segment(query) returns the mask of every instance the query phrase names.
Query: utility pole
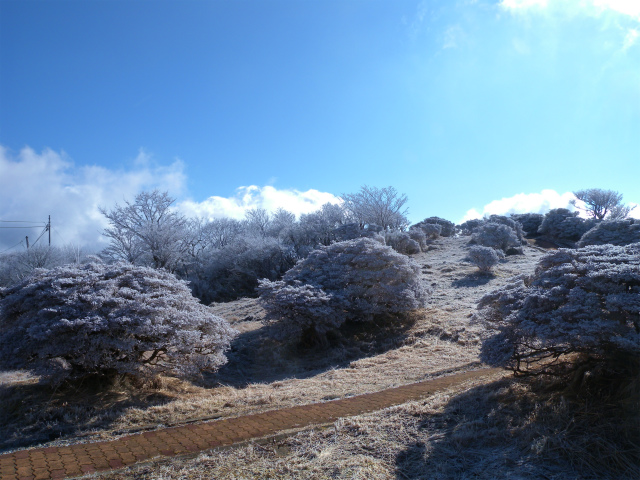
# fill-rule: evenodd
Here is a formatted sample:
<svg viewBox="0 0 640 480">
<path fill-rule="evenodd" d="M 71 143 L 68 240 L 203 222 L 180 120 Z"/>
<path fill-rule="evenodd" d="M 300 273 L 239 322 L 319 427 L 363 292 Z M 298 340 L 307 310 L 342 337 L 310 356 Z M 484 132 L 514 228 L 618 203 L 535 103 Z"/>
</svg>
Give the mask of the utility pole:
<svg viewBox="0 0 640 480">
<path fill-rule="evenodd" d="M 26 248 L 29 249 L 29 240 L 28 236 L 24 237 L 26 238 Z"/>
<path fill-rule="evenodd" d="M 48 234 L 49 248 L 51 245 L 51 219 L 49 214 L 48 218 L 48 222 L 47 226 Z"/>
</svg>

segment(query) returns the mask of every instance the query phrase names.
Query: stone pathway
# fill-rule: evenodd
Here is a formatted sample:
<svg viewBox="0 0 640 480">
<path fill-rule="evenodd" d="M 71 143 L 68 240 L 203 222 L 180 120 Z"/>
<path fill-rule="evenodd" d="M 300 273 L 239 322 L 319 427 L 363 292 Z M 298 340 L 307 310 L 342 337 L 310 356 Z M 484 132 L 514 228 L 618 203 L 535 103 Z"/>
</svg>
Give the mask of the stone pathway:
<svg viewBox="0 0 640 480">
<path fill-rule="evenodd" d="M 118 469 L 155 458 L 195 453 L 254 439 L 270 436 L 282 431 L 333 422 L 341 417 L 352 416 L 419 399 L 451 386 L 470 380 L 492 375 L 503 370 L 486 368 L 446 376 L 368 394 L 332 401 L 288 408 L 239 417 L 174 427 L 125 436 L 115 440 L 58 447 L 38 448 L 0 455 L 0 480 L 40 480 L 78 477 L 95 472 Z"/>
</svg>

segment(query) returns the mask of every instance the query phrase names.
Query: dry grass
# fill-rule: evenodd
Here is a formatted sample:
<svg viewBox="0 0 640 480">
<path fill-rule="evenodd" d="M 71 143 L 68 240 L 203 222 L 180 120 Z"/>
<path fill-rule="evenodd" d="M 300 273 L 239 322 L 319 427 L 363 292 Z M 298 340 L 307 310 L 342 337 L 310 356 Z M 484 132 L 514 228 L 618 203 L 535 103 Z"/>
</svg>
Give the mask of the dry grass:
<svg viewBox="0 0 640 480">
<path fill-rule="evenodd" d="M 580 396 L 566 389 L 566 383 L 545 378 L 516 379 L 496 378 L 490 385 L 470 382 L 463 386 L 440 392 L 424 401 L 412 402 L 366 415 L 341 419 L 329 428 L 308 430 L 270 445 L 252 445 L 200 455 L 196 458 L 158 462 L 100 476 L 102 480 L 129 479 L 304 479 L 489 479 L 498 478 L 521 479 L 640 479 L 640 453 L 638 449 L 638 384 L 603 385 Z"/>
</svg>

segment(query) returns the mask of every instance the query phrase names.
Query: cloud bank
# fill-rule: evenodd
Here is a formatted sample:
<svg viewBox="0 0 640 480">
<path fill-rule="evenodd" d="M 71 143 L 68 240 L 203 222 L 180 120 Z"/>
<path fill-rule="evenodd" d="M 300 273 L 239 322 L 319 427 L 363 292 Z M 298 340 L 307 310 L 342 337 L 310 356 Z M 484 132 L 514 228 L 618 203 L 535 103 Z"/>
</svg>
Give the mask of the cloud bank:
<svg viewBox="0 0 640 480">
<path fill-rule="evenodd" d="M 238 219 L 243 219 L 248 209 L 262 208 L 268 211 L 273 212 L 280 208 L 284 209 L 296 215 L 310 213 L 319 209 L 326 203 L 340 203 L 340 199 L 332 194 L 312 189 L 303 192 L 293 189 L 278 190 L 272 186 L 260 187 L 254 185 L 238 187 L 234 196 L 226 197 L 212 196 L 201 202 L 196 202 L 188 200 L 179 203 L 178 207 L 186 216 L 203 218 L 209 220 L 216 218 L 227 217 Z"/>
<path fill-rule="evenodd" d="M 460 223 L 471 219 L 482 218 L 493 214 L 500 215 L 505 215 L 521 213 L 535 213 L 546 214 L 550 209 L 563 208 L 574 209 L 570 202 L 574 197 L 571 192 L 567 192 L 560 194 L 553 190 L 543 190 L 539 193 L 532 193 L 528 194 L 522 193 L 510 197 L 492 201 L 483 207 L 481 212 L 474 208 L 468 210 Z"/>
<path fill-rule="evenodd" d="M 42 225 L 34 228 L 0 228 L 0 252 L 26 247 L 25 236 L 29 237 L 30 244 L 34 244 L 51 214 L 52 234 L 52 245 L 72 244 L 84 246 L 89 250 L 100 250 L 106 246 L 106 239 L 100 234 L 107 224 L 99 209 L 103 207 L 108 209 L 132 199 L 141 191 L 157 189 L 168 192 L 172 197 L 177 198 L 176 208 L 186 216 L 210 219 L 224 217 L 242 219 L 248 209 L 261 208 L 271 211 L 283 208 L 297 215 L 314 211 L 327 202 L 336 203 L 340 200 L 332 194 L 315 190 L 301 191 L 290 189 L 278 189 L 272 186 L 247 186 L 238 188 L 235 195 L 229 198 L 213 196 L 201 202 L 185 200 L 187 180 L 184 163 L 178 160 L 168 165 L 160 165 L 145 151 L 141 150 L 131 164 L 122 169 L 110 169 L 98 166 L 76 164 L 64 154 L 47 149 L 39 153 L 28 147 L 21 150 L 15 155 L 0 145 L 0 227 L 30 225 Z M 36 222 L 31 224 L 6 223 L 23 220 Z M 38 243 L 47 241 L 46 233 Z"/>
</svg>

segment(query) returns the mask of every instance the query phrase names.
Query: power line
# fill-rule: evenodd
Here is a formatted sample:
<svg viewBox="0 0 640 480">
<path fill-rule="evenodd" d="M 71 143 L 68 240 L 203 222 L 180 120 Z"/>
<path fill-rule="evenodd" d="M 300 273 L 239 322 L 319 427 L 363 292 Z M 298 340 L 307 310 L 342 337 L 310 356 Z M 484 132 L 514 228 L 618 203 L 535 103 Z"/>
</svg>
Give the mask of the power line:
<svg viewBox="0 0 640 480">
<path fill-rule="evenodd" d="M 40 228 L 48 226 L 45 224 L 39 224 L 39 225 L 19 226 L 14 227 L 12 226 L 7 227 L 3 226 L 0 226 L 0 229 L 15 229 L 34 228 Z"/>
<path fill-rule="evenodd" d="M 14 221 L 0 220 L 0 222 L 5 223 L 42 223 L 44 222 L 36 221 Z"/>
<path fill-rule="evenodd" d="M 8 248 L 0 252 L 0 254 L 2 254 L 12 249 L 21 244 L 23 244 L 23 243 L 22 239 L 21 241 L 11 247 Z"/>
</svg>

